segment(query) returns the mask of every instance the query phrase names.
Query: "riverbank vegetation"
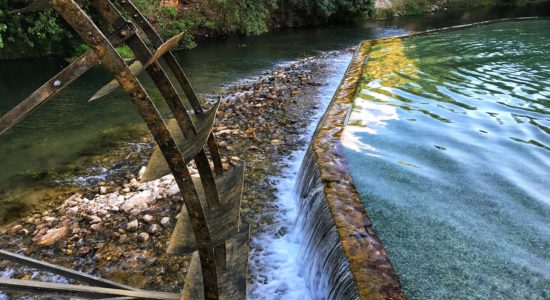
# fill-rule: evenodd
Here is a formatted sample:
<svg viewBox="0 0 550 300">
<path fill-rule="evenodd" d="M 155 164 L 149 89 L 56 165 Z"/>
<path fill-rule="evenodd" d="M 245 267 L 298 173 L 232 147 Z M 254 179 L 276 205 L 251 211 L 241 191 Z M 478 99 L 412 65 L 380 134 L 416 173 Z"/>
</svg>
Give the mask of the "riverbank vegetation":
<svg viewBox="0 0 550 300">
<path fill-rule="evenodd" d="M 134 0 L 135 4 L 141 9 L 144 14 L 166 39 L 182 32 L 187 32 L 181 46 L 188 49 L 195 47 L 198 40 L 217 38 L 235 35 L 258 35 L 274 28 L 303 26 L 350 22 L 366 14 L 372 14 L 374 10 L 374 0 L 254 0 L 220 0 L 182 1 L 176 6 L 161 6 L 158 0 Z M 0 59 L 8 59 L 57 55 L 75 55 L 82 51 L 80 40 L 76 36 L 52 10 L 29 14 L 7 13 L 24 6 L 31 2 L 23 0 L 0 0 Z"/>
<path fill-rule="evenodd" d="M 206 0 L 196 1 L 186 0 L 174 1 L 175 5 L 162 6 L 158 0 L 134 0 L 135 3 L 163 36 L 169 38 L 181 32 L 186 32 L 181 48 L 192 49 L 200 40 L 220 38 L 237 35 L 256 35 L 264 33 L 272 29 L 352 22 L 365 17 L 392 17 L 402 15 L 420 15 L 448 9 L 453 10 L 467 9 L 478 6 L 499 5 L 521 5 L 541 0 Z M 75 56 L 86 50 L 80 40 L 57 14 L 52 10 L 23 14 L 9 12 L 28 5 L 32 0 L 0 0 L 0 59 L 32 58 L 56 55 L 61 56 Z"/>
<path fill-rule="evenodd" d="M 545 0 L 376 0 L 377 7 L 376 8 L 375 17 L 380 18 L 389 18 L 397 16 L 416 16 L 440 12 L 443 11 L 462 11 L 480 7 L 515 6 L 523 6 L 529 4 L 547 1 Z"/>
</svg>

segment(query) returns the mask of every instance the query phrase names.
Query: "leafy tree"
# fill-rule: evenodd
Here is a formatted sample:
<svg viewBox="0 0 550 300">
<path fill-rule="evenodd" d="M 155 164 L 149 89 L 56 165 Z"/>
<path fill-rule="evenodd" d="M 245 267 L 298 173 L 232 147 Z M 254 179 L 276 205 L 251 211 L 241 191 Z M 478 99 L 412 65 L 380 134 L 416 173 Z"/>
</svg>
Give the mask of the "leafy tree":
<svg viewBox="0 0 550 300">
<path fill-rule="evenodd" d="M 35 13 L 24 14 L 18 13 L 8 13 L 27 4 L 20 1 L 14 1 L 0 0 L 0 58 L 35 57 L 66 53 L 68 49 L 72 49 L 76 46 L 74 36 L 60 17 L 52 10 L 47 10 Z"/>
</svg>

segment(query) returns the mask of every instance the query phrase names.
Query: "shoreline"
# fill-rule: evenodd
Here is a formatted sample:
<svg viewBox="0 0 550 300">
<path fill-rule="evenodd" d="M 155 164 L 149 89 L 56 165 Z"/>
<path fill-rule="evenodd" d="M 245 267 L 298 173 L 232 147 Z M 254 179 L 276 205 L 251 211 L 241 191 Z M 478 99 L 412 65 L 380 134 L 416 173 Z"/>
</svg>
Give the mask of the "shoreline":
<svg viewBox="0 0 550 300">
<path fill-rule="evenodd" d="M 164 252 L 182 202 L 174 189 L 173 179 L 170 175 L 148 183 L 140 183 L 135 174 L 105 183 L 90 188 L 99 192 L 92 195 L 74 194 L 55 208 L 23 218 L 0 229 L 2 249 L 23 254 L 141 288 L 177 292 L 183 287 L 184 271 L 189 265 L 189 257 L 174 258 Z M 222 101 L 214 131 L 219 143 L 226 168 L 242 159 L 247 163 L 241 213 L 243 222 L 251 224 L 255 236 L 257 227 L 273 222 L 273 216 L 261 214 L 271 206 L 277 192 L 273 178 L 281 174 L 287 155 L 310 142 L 302 136 L 320 106 L 316 97 L 319 90 L 331 75 L 327 59 L 344 53 L 350 49 L 330 52 L 293 62 L 254 78 L 241 81 L 227 88 L 218 96 Z M 0 275 L 14 278 L 49 277 L 25 268 L 14 268 L 12 264 L 1 262 Z"/>
</svg>

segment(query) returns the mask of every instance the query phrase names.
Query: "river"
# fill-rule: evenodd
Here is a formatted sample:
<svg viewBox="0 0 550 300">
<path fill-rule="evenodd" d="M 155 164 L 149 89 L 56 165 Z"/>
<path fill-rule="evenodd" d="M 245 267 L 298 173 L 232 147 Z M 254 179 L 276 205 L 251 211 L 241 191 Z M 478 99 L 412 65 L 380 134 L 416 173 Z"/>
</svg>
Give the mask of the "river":
<svg viewBox="0 0 550 300">
<path fill-rule="evenodd" d="M 101 167 L 101 155 L 107 154 L 122 143 L 129 143 L 119 151 L 140 151 L 140 140 L 147 132 L 144 124 L 126 96 L 120 89 L 104 98 L 93 102 L 86 101 L 100 88 L 112 78 L 104 69 L 98 67 L 91 70 L 50 101 L 36 110 L 21 123 L 0 136 L 0 225 L 24 215 L 59 196 L 58 191 L 63 186 L 70 187 L 96 184 L 100 181 L 109 180 L 109 175 L 122 176 L 126 173 L 136 173 L 140 165 Z M 202 99 L 208 98 L 224 87 L 262 73 L 279 65 L 328 51 L 343 49 L 358 44 L 361 40 L 401 34 L 412 31 L 449 25 L 459 22 L 440 19 L 409 18 L 390 21 L 368 21 L 356 26 L 344 27 L 340 26 L 278 31 L 255 37 L 233 38 L 221 41 L 203 43 L 194 50 L 178 52 L 178 57 L 195 89 Z M 65 60 L 57 58 L 0 62 L 0 114 L 8 111 L 68 64 Z M 151 87 L 152 83 L 148 77 L 140 76 L 144 85 Z M 151 94 L 153 99 L 161 97 L 155 89 Z"/>
</svg>

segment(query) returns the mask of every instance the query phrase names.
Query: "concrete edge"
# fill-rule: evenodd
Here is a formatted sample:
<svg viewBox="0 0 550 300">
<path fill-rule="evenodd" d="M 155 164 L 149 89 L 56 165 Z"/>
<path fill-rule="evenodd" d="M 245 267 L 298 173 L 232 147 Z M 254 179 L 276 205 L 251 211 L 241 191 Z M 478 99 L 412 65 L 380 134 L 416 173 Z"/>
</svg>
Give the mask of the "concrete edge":
<svg viewBox="0 0 550 300">
<path fill-rule="evenodd" d="M 365 41 L 358 47 L 339 87 L 326 112 L 318 126 L 312 142 L 312 149 L 318 164 L 326 200 L 332 214 L 345 255 L 350 263 L 350 267 L 357 289 L 357 293 L 361 299 L 405 299 L 399 280 L 380 240 L 373 229 L 372 224 L 357 193 L 343 153 L 340 138 L 346 124 L 346 118 L 352 106 L 357 87 L 372 44 L 370 41 Z"/>
</svg>

